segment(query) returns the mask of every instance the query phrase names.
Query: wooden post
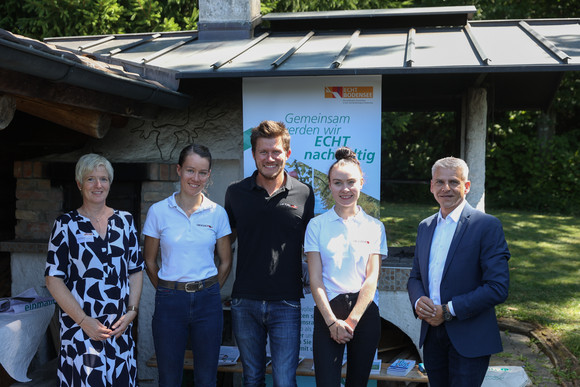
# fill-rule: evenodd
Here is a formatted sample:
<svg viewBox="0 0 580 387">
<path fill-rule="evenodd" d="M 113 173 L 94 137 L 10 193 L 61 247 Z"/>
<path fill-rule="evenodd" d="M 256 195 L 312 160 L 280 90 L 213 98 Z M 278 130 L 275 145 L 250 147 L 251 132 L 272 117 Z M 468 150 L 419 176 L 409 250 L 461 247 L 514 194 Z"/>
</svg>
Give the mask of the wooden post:
<svg viewBox="0 0 580 387">
<path fill-rule="evenodd" d="M 11 122 L 14 116 L 16 108 L 16 104 L 15 99 L 8 95 L 0 95 L 0 130 L 6 129 Z"/>
<path fill-rule="evenodd" d="M 95 138 L 100 139 L 104 137 L 110 128 L 111 119 L 110 115 L 92 110 L 76 107 L 53 103 L 48 101 L 38 99 L 26 98 L 17 98 L 17 109 L 37 117 L 56 123 L 65 127 L 85 134 Z"/>
</svg>

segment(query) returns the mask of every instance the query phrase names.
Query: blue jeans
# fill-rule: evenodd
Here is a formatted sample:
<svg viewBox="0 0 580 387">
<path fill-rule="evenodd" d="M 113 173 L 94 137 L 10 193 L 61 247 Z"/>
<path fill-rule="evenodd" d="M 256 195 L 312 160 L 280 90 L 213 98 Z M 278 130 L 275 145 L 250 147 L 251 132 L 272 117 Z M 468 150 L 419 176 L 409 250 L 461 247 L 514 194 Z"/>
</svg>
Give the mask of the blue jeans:
<svg viewBox="0 0 580 387">
<path fill-rule="evenodd" d="M 483 383 L 490 359 L 490 355 L 480 357 L 470 358 L 465 357 L 459 354 L 451 343 L 446 330 L 445 323 L 435 327 L 430 326 L 424 344 L 424 361 L 429 379 L 429 385 L 432 387 L 480 387 Z"/>
<path fill-rule="evenodd" d="M 189 293 L 185 291 L 158 287 L 155 298 L 155 311 L 153 316 L 152 327 L 155 349 L 158 365 L 160 387 L 172 387 L 181 386 L 183 372 L 184 356 L 189 337 L 194 357 L 194 383 L 196 387 L 215 387 L 217 382 L 217 368 L 222 335 L 223 317 L 219 284 L 216 283 L 208 288 L 197 292 Z"/>
<path fill-rule="evenodd" d="M 265 301 L 234 298 L 232 302 L 232 322 L 234 335 L 238 346 L 243 367 L 243 383 L 245 387 L 265 387 L 266 343 L 268 335 L 272 360 L 273 380 L 274 387 L 296 387 L 296 372 L 299 358 L 301 309 L 299 301 Z"/>
</svg>

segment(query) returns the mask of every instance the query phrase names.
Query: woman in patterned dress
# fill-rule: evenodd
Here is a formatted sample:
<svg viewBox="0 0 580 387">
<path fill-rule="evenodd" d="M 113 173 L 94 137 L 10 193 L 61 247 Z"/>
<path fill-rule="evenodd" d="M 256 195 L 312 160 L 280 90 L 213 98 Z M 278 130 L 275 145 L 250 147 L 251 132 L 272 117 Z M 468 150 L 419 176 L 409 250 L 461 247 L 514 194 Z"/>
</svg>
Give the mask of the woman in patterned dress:
<svg viewBox="0 0 580 387">
<path fill-rule="evenodd" d="M 112 209 L 105 204 L 113 178 L 113 170 L 110 162 L 103 157 L 95 154 L 88 154 L 81 157 L 76 165 L 75 178 L 83 200 L 82 207 L 57 217 L 50 237 L 45 275 L 47 286 L 60 308 L 60 332 L 61 342 L 58 375 L 60 386 L 136 386 L 136 359 L 134 355 L 134 342 L 131 331 L 132 321 L 136 318 L 141 294 L 144 264 L 132 215 L 127 212 Z"/>
</svg>

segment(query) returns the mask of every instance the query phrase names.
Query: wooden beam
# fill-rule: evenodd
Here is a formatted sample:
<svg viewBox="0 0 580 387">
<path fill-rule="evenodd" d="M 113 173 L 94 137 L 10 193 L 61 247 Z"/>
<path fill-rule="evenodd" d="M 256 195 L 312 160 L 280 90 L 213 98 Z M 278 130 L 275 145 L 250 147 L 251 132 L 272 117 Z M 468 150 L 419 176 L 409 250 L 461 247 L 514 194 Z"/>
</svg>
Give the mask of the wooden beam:
<svg viewBox="0 0 580 387">
<path fill-rule="evenodd" d="M 142 103 L 130 99 L 62 83 L 53 82 L 37 77 L 17 72 L 0 69 L 0 93 L 11 94 L 17 96 L 29 98 L 36 98 L 55 103 L 97 111 L 110 114 L 146 120 L 152 120 L 156 119 L 162 108 L 156 105 Z"/>
<path fill-rule="evenodd" d="M 0 95 L 0 130 L 5 129 L 9 125 L 13 118 L 16 108 L 16 104 L 15 99 L 8 95 Z"/>
<path fill-rule="evenodd" d="M 57 104 L 39 99 L 16 97 L 16 109 L 37 117 L 56 123 L 65 127 L 99 139 L 104 137 L 110 128 L 111 120 L 110 115 L 95 111 L 76 107 Z"/>
</svg>

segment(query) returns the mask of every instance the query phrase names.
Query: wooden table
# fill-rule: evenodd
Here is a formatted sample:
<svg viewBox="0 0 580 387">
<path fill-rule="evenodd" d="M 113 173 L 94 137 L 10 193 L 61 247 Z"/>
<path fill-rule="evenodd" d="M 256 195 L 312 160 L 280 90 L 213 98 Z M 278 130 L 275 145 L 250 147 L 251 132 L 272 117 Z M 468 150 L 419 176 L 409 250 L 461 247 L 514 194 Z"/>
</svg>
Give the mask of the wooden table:
<svg viewBox="0 0 580 387">
<path fill-rule="evenodd" d="M 427 375 L 422 373 L 418 370 L 417 366 L 406 375 L 402 377 L 398 376 L 387 375 L 387 369 L 390 363 L 382 363 L 380 373 L 370 375 L 368 379 L 383 381 L 397 381 L 423 383 L 428 383 Z M 302 376 L 314 376 L 313 363 L 313 359 L 304 359 L 299 365 L 295 374 Z M 235 365 L 218 367 L 218 372 L 235 373 L 242 373 L 242 365 L 239 360 Z M 184 369 L 193 370 L 193 353 L 189 350 L 185 353 L 184 365 Z M 150 367 L 157 367 L 157 362 L 155 354 L 145 363 Z M 266 368 L 266 372 L 272 374 L 272 369 L 271 365 Z M 346 377 L 346 364 L 342 370 L 342 376 Z"/>
</svg>

